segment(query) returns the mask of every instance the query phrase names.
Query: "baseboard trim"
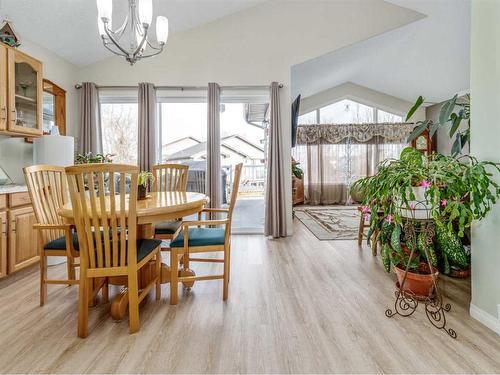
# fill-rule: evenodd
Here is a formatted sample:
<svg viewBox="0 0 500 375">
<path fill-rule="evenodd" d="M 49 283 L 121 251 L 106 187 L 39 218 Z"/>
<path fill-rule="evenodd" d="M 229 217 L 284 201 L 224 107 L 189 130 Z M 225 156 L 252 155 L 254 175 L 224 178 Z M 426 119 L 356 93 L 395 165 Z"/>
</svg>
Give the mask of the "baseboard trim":
<svg viewBox="0 0 500 375">
<path fill-rule="evenodd" d="M 500 336 L 500 320 L 494 316 L 481 309 L 475 305 L 471 303 L 470 306 L 470 315 L 484 325 L 495 332 Z"/>
</svg>

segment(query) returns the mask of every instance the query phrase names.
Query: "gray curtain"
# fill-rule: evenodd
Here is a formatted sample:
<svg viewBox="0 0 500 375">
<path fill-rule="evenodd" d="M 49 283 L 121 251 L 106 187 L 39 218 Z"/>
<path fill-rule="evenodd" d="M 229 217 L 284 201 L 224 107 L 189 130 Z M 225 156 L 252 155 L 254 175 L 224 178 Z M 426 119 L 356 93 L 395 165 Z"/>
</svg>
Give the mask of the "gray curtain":
<svg viewBox="0 0 500 375">
<path fill-rule="evenodd" d="M 271 85 L 270 99 L 271 99 L 268 158 L 267 165 L 267 171 L 266 194 L 265 201 L 266 205 L 265 222 L 265 235 L 274 237 L 274 238 L 287 236 L 286 221 L 286 213 L 285 180 L 283 168 L 284 161 L 283 158 L 283 147 L 280 135 L 281 129 L 280 106 L 279 84 L 274 81 Z"/>
<path fill-rule="evenodd" d="M 143 171 L 151 171 L 152 167 L 156 162 L 156 95 L 154 84 L 148 83 L 140 83 L 138 89 L 138 162 L 139 168 Z"/>
<path fill-rule="evenodd" d="M 102 132 L 100 118 L 100 109 L 98 89 L 95 83 L 88 82 L 84 82 L 80 91 L 80 116 L 79 133 L 78 152 L 84 154 L 91 152 L 95 154 L 103 152 L 102 143 Z"/>
<path fill-rule="evenodd" d="M 207 109 L 208 114 L 207 121 L 207 161 L 206 184 L 206 193 L 210 199 L 210 207 L 220 207 L 221 201 L 221 173 L 220 150 L 220 86 L 216 83 L 208 83 L 208 90 Z"/>
</svg>

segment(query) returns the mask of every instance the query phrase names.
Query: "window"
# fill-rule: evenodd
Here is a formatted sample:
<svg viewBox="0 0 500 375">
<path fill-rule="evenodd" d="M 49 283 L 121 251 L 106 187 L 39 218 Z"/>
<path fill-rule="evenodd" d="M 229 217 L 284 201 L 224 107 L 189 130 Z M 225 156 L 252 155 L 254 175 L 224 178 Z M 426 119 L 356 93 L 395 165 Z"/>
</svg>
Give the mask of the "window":
<svg viewBox="0 0 500 375">
<path fill-rule="evenodd" d="M 160 159 L 162 163 L 184 164 L 189 166 L 188 181 L 187 191 L 205 193 L 205 187 L 207 152 L 207 103 L 201 99 L 195 98 L 184 98 L 180 101 L 169 98 L 161 100 L 159 105 Z"/>
<path fill-rule="evenodd" d="M 403 121 L 403 117 L 395 114 L 378 109 L 377 112 L 377 122 L 380 123 L 402 123 Z"/>
<path fill-rule="evenodd" d="M 338 124 L 361 123 L 374 123 L 374 108 L 348 99 L 345 99 L 329 105 L 325 107 L 320 108 L 320 123 L 325 124 Z"/>
<path fill-rule="evenodd" d="M 307 125 L 316 124 L 318 123 L 317 114 L 317 110 L 315 110 L 299 116 L 298 119 L 298 125 Z"/>
<path fill-rule="evenodd" d="M 138 161 L 137 149 L 138 137 L 138 103 L 106 103 L 101 102 L 101 120 L 103 143 L 103 152 L 106 154 L 114 154 L 113 161 L 117 163 L 132 164 L 136 165 Z"/>
</svg>

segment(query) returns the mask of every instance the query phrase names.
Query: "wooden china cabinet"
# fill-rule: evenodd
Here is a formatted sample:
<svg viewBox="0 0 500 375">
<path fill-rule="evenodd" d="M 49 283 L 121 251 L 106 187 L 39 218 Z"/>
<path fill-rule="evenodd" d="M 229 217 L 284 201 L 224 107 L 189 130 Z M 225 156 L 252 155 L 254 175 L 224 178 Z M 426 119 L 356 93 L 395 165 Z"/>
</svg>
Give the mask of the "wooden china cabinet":
<svg viewBox="0 0 500 375">
<path fill-rule="evenodd" d="M 43 107 L 42 103 L 43 93 L 42 75 L 43 65 L 40 61 L 16 49 L 0 44 L 0 75 L 2 79 L 0 81 L 0 132 L 13 136 L 27 136 L 34 137 L 42 135 L 42 117 Z"/>
</svg>

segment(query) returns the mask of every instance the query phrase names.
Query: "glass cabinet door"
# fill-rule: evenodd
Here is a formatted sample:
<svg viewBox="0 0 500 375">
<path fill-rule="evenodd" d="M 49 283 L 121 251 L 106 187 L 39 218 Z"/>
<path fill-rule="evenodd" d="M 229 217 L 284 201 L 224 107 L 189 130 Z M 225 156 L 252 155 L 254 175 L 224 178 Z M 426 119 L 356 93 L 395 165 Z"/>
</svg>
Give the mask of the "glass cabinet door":
<svg viewBox="0 0 500 375">
<path fill-rule="evenodd" d="M 9 122 L 8 130 L 14 132 L 27 135 L 42 135 L 42 65 L 39 61 L 28 56 L 16 50 L 9 49 L 8 53 L 9 75 L 8 83 L 9 99 Z"/>
</svg>

